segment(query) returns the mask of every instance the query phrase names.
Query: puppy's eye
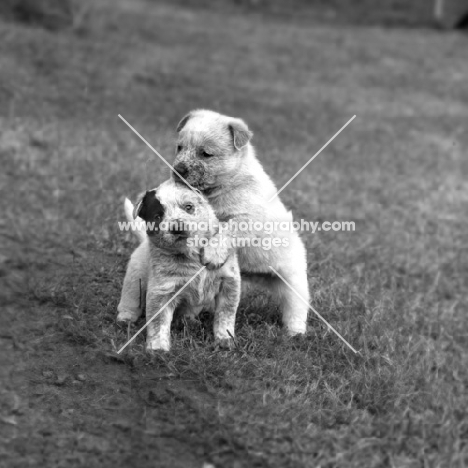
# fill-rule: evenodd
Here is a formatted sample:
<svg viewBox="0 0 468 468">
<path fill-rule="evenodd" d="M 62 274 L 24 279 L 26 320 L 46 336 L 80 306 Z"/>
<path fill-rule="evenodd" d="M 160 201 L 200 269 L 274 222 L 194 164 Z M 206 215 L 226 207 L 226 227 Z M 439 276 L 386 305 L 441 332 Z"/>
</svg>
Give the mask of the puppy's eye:
<svg viewBox="0 0 468 468">
<path fill-rule="evenodd" d="M 181 152 L 183 148 L 183 146 L 179 145 L 177 147 L 177 153 Z"/>
<path fill-rule="evenodd" d="M 213 154 L 210 154 L 205 151 L 202 151 L 201 154 L 203 157 L 207 157 L 208 158 L 213 156 Z"/>
<path fill-rule="evenodd" d="M 192 213 L 194 209 L 194 206 L 191 204 L 186 204 L 184 207 L 185 211 L 188 213 Z"/>
</svg>

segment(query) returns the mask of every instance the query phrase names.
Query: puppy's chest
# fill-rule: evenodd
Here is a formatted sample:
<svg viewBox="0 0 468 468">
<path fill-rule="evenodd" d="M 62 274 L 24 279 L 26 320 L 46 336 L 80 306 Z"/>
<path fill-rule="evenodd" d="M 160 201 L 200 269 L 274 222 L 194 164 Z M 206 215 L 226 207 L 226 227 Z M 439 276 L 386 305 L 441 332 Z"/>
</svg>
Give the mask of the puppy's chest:
<svg viewBox="0 0 468 468">
<path fill-rule="evenodd" d="M 191 306 L 211 306 L 220 290 L 221 286 L 221 278 L 217 275 L 207 270 L 203 270 L 190 284 L 184 291 L 184 298 Z"/>
</svg>

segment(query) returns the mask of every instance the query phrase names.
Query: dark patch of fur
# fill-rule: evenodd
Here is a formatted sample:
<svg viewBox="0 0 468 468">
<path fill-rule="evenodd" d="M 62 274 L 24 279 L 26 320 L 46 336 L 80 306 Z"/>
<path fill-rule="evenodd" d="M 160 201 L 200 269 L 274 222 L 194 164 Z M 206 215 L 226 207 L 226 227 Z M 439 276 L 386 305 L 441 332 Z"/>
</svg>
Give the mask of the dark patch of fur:
<svg viewBox="0 0 468 468">
<path fill-rule="evenodd" d="M 163 219 L 164 213 L 164 207 L 156 196 L 156 192 L 154 190 L 146 192 L 140 205 L 137 215 L 145 221 L 148 222 L 155 222 L 154 230 L 147 227 L 147 231 L 149 235 L 153 232 L 158 230 L 159 225 L 159 221 Z"/>
</svg>

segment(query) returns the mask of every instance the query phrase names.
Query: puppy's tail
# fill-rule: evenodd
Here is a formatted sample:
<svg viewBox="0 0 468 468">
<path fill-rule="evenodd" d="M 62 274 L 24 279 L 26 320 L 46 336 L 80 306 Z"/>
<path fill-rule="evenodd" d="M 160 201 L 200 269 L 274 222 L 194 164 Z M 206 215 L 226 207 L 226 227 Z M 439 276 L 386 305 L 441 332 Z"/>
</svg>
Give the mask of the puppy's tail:
<svg viewBox="0 0 468 468">
<path fill-rule="evenodd" d="M 127 198 L 125 198 L 124 205 L 124 209 L 126 217 L 128 222 L 132 224 L 132 231 L 141 243 L 145 240 L 147 236 L 146 232 L 144 228 L 144 221 L 138 217 L 135 220 L 133 217 L 134 206 L 131 201 Z"/>
</svg>

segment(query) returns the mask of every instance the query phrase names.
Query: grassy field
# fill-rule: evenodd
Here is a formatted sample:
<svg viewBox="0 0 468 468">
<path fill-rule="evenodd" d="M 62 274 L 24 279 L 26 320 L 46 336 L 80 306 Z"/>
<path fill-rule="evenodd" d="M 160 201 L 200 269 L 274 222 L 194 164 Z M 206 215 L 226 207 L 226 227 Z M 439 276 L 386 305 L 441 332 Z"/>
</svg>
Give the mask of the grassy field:
<svg viewBox="0 0 468 468">
<path fill-rule="evenodd" d="M 100 0 L 78 27 L 57 32 L 0 21 L 0 140 L 2 207 L 0 268 L 2 307 L 0 386 L 0 467 L 35 467 L 247 467 L 463 467 L 468 465 L 468 326 L 466 320 L 468 275 L 467 224 L 468 67 L 467 36 L 414 27 L 390 28 L 386 22 L 360 25 L 321 19 L 246 12 L 246 7 L 196 9 L 192 2 L 164 3 L 135 0 Z M 118 230 L 117 222 L 123 219 L 123 199 L 166 180 L 169 171 L 116 116 L 120 113 L 171 161 L 176 123 L 187 111 L 200 106 L 244 118 L 255 133 L 253 142 L 268 172 L 280 187 L 355 113 L 356 120 L 280 195 L 297 217 L 315 221 L 354 220 L 356 232 L 306 234 L 312 304 L 361 354 L 355 356 L 320 322 L 311 316 L 308 336 L 289 340 L 283 333 L 276 305 L 258 294 L 243 302 L 238 315 L 236 350 L 223 352 L 214 348 L 209 315 L 192 325 L 175 324 L 172 352 L 151 358 L 145 354 L 142 336 L 120 358 L 115 351 L 127 340 L 127 331 L 116 326 L 115 317 L 125 266 L 136 240 Z"/>
</svg>

